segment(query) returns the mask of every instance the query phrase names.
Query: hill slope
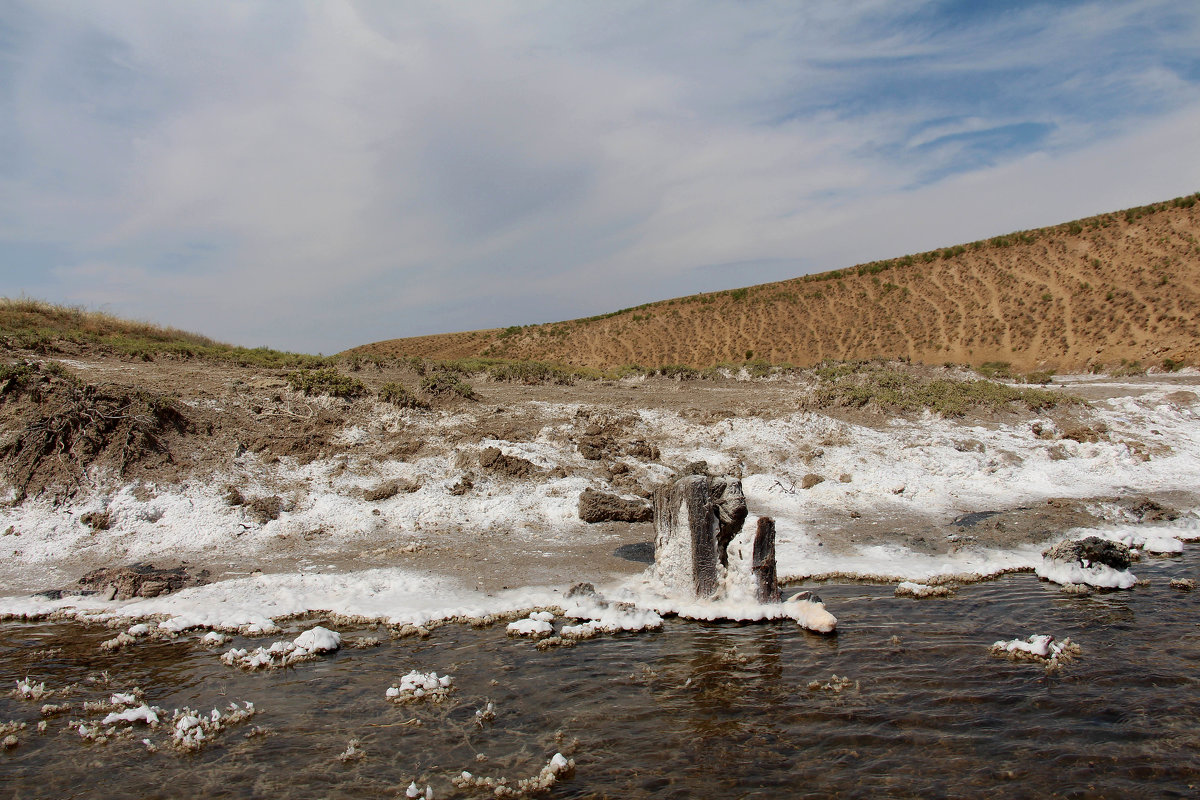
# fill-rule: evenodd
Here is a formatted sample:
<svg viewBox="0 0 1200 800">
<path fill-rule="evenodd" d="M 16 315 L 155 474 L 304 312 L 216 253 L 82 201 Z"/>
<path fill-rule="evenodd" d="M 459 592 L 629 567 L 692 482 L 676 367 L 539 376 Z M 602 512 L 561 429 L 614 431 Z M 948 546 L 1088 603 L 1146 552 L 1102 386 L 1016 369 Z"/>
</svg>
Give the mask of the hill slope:
<svg viewBox="0 0 1200 800">
<path fill-rule="evenodd" d="M 1144 365 L 1200 362 L 1200 198 L 1200 194 L 1049 227 L 797 279 L 658 302 L 597 317 L 548 324 L 390 340 L 356 348 L 353 352 L 446 359 L 479 356 L 532 359 L 601 368 L 635 363 L 647 366 L 686 364 L 697 367 L 755 359 L 806 366 L 828 359 L 899 357 L 929 363 L 1006 361 L 1021 369 L 1081 370 L 1091 366 L 1139 362 Z"/>
</svg>

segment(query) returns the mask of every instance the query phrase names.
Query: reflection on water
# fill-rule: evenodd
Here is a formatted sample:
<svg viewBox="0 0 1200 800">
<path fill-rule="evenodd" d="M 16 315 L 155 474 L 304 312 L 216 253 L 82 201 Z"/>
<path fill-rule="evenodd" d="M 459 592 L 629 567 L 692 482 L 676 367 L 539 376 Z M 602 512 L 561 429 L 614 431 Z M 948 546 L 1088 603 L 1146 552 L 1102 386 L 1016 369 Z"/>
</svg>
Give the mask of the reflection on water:
<svg viewBox="0 0 1200 800">
<path fill-rule="evenodd" d="M 920 601 L 892 596 L 892 586 L 825 584 L 819 591 L 841 622 L 834 638 L 805 633 L 791 624 L 703 624 L 669 620 L 662 632 L 604 638 L 544 652 L 495 628 L 443 627 L 427 639 L 390 640 L 385 630 L 342 631 L 345 636 L 379 635 L 383 643 L 271 673 L 245 673 L 224 666 L 195 636 L 103 653 L 96 646 L 113 632 L 62 624 L 0 625 L 0 680 L 8 689 L 27 675 L 53 689 L 76 685 L 75 694 L 42 702 L 71 702 L 73 711 L 49 718 L 46 734 L 36 733 L 42 703 L 0 696 L 0 721 L 27 722 L 16 748 L 0 753 L 0 794 L 16 797 L 397 797 L 411 780 L 431 784 L 438 798 L 482 794 L 449 783 L 461 770 L 513 780 L 535 774 L 557 750 L 577 759 L 576 775 L 552 790 L 560 797 L 726 797 L 1196 796 L 1200 775 L 1198 594 L 1170 589 L 1168 578 L 1196 575 L 1200 559 L 1192 547 L 1183 557 L 1143 562 L 1135 571 L 1151 582 L 1130 592 L 1071 597 L 1027 574 L 962 588 L 954 597 Z M 146 733 L 100 745 L 85 743 L 66 721 L 84 717 L 81 704 L 135 686 L 158 707 L 207 709 L 249 699 L 260 711 L 253 720 L 229 729 L 200 753 L 149 752 L 141 740 Z M 1049 632 L 1081 643 L 1083 654 L 1057 674 L 987 654 L 993 640 Z M 392 705 L 384 691 L 411 669 L 453 674 L 455 690 L 442 705 Z M 367 758 L 345 763 L 338 760 L 350 739 L 359 739 Z M 495 702 L 496 720 L 480 724 L 474 711 Z M 264 643 L 237 639 L 227 647 Z"/>
</svg>

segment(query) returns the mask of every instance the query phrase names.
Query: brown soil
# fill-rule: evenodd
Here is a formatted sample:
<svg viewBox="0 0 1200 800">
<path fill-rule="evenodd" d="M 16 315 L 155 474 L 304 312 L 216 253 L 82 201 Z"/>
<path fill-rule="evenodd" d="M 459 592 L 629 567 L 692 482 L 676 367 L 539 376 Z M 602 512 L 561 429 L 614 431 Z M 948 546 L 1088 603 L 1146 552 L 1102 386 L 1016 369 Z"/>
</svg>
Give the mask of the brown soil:
<svg viewBox="0 0 1200 800">
<path fill-rule="evenodd" d="M 600 317 L 503 330 L 487 330 L 383 341 L 349 351 L 446 359 L 483 356 L 550 361 L 599 369 L 634 364 L 652 367 L 678 363 L 701 367 L 724 362 L 739 363 L 755 359 L 806 366 L 828 359 L 907 358 L 928 364 L 1006 362 L 1021 370 L 1082 371 L 1094 365 L 1200 363 L 1200 206 L 1163 204 L 1145 215 L 1116 213 L 968 245 L 821 275 L 653 303 Z"/>
</svg>

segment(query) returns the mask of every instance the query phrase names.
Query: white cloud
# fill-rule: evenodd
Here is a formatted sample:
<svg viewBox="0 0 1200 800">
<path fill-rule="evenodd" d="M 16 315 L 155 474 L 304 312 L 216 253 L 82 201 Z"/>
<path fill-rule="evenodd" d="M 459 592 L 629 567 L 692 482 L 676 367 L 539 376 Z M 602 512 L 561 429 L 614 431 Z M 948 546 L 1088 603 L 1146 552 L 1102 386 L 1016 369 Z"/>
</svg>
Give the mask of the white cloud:
<svg viewBox="0 0 1200 800">
<path fill-rule="evenodd" d="M 1187 151 L 1200 102 L 1194 78 L 1172 68 L 1170 54 L 1195 56 L 1199 15 L 1148 1 L 1019 12 L 980 21 L 929 19 L 924 4 L 593 4 L 78 4 L 25 6 L 0 22 L 15 43 L 0 56 L 0 139 L 12 162 L 0 155 L 0 241 L 49 242 L 74 260 L 36 281 L 0 274 L 0 292 L 29 288 L 237 341 L 328 351 L 384 337 L 571 317 L 698 290 L 742 285 L 1056 221 L 1192 191 L 1200 185 Z M 926 185 L 927 175 L 962 169 L 956 147 L 923 147 L 940 139 L 1033 122 L 1047 135 Z M 1169 18 L 1172 32 L 1126 40 L 1130 21 Z M 1145 50 L 1114 65 L 1106 49 Z"/>
</svg>

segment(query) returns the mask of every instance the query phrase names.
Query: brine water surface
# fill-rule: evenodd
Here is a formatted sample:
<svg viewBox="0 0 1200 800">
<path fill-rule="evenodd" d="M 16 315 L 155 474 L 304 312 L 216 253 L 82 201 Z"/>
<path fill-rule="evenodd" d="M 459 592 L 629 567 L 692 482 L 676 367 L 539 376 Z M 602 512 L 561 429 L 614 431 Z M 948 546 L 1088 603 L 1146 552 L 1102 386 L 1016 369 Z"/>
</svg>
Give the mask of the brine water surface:
<svg viewBox="0 0 1200 800">
<path fill-rule="evenodd" d="M 556 752 L 575 760 L 575 772 L 550 788 L 553 797 L 1195 797 L 1200 789 L 1200 635 L 1197 594 L 1170 587 L 1169 580 L 1200 574 L 1200 554 L 1192 546 L 1180 557 L 1145 559 L 1134 568 L 1147 583 L 1130 591 L 1071 596 L 1027 573 L 962 587 L 953 596 L 920 600 L 893 597 L 893 586 L 846 583 L 814 586 L 840 621 L 836 636 L 815 636 L 788 622 L 741 624 L 669 620 L 659 632 L 610 636 L 546 650 L 505 635 L 504 627 L 444 626 L 421 638 L 391 639 L 386 628 L 340 631 L 346 638 L 378 636 L 378 646 L 349 649 L 279 671 L 248 673 L 220 663 L 221 650 L 273 642 L 240 638 L 219 649 L 204 647 L 198 635 L 167 641 L 142 641 L 112 654 L 98 648 L 114 631 L 62 623 L 0 624 L 0 679 L 8 690 L 27 677 L 61 693 L 36 702 L 3 692 L 0 722 L 26 723 L 15 746 L 0 753 L 0 793 L 13 797 L 402 797 L 412 781 L 439 797 L 489 796 L 492 790 L 454 785 L 463 771 L 516 781 L 537 774 Z M 168 746 L 169 726 L 151 729 L 135 722 L 135 733 L 100 744 L 86 741 L 68 721 L 100 719 L 82 706 L 136 686 L 159 708 L 225 709 L 230 702 L 253 702 L 256 716 L 219 732 L 197 753 L 181 753 Z M 993 642 L 1037 633 L 1073 639 L 1082 652 L 1056 672 L 989 654 Z M 412 669 L 453 675 L 452 691 L 443 703 L 391 704 L 384 693 Z M 70 703 L 70 711 L 43 717 L 44 703 Z M 363 758 L 340 759 L 353 738 Z M 297 632 L 320 621 L 294 623 Z"/>
</svg>

